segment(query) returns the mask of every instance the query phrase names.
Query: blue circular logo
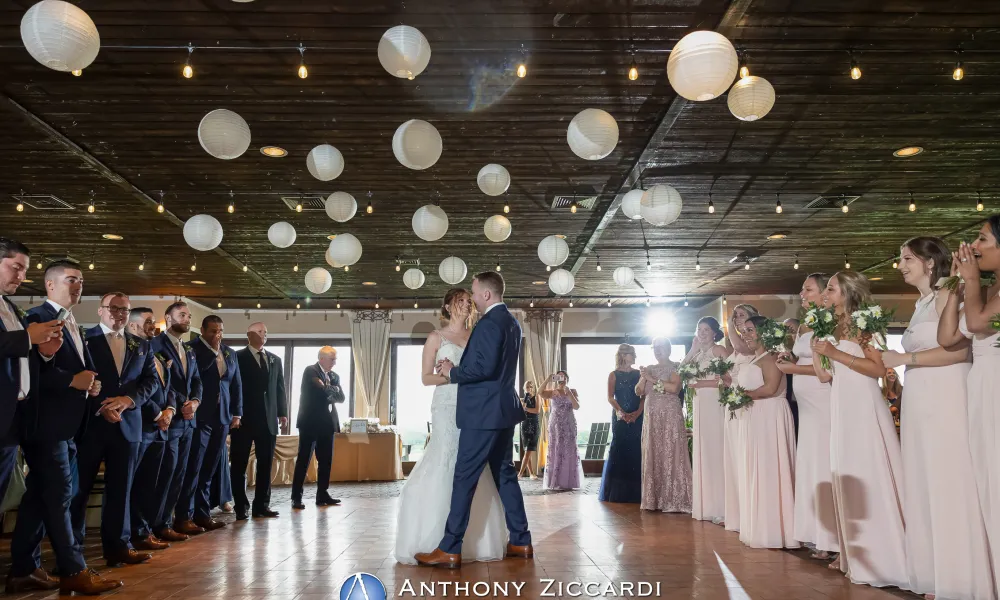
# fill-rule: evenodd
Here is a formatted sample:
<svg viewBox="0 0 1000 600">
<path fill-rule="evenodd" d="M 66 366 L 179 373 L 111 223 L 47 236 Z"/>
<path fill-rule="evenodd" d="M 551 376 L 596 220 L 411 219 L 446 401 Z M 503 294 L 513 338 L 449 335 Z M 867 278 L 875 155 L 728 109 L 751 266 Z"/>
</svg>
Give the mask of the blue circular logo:
<svg viewBox="0 0 1000 600">
<path fill-rule="evenodd" d="M 342 585 L 340 592 L 340 600 L 386 600 L 387 596 L 385 587 L 381 581 L 373 575 L 366 573 L 356 573 L 345 580 Z"/>
</svg>

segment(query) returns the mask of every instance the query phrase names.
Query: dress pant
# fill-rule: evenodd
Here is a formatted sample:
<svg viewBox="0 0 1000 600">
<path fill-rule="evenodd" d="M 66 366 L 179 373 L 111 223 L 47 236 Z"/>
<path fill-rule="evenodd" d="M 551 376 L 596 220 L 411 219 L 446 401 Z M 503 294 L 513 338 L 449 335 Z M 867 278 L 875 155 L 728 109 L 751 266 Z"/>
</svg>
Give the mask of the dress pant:
<svg viewBox="0 0 1000 600">
<path fill-rule="evenodd" d="M 15 437 L 0 440 L 0 503 L 6 496 L 13 472 L 17 464 L 17 455 L 18 443 Z"/>
<path fill-rule="evenodd" d="M 58 569 L 63 576 L 74 575 L 88 568 L 81 552 L 82 548 L 74 536 L 69 509 L 75 490 L 76 446 L 73 440 L 61 441 L 38 441 L 22 443 L 22 451 L 30 471 L 26 478 L 26 490 L 21 501 L 11 543 L 12 564 L 10 573 L 12 577 L 25 577 L 41 567 L 41 551 L 40 546 L 43 536 L 47 533 L 56 556 Z"/>
<path fill-rule="evenodd" d="M 256 450 L 256 474 L 255 495 L 252 507 L 254 513 L 269 508 L 271 489 L 271 472 L 276 443 L 276 437 L 265 427 L 254 427 L 244 424 L 239 428 L 231 431 L 231 477 L 235 508 L 246 510 L 251 507 L 246 491 L 246 473 L 252 445 Z"/>
<path fill-rule="evenodd" d="M 157 522 L 163 510 L 173 469 L 172 465 L 165 474 L 163 482 L 158 481 L 162 466 L 167 453 L 165 448 L 169 442 L 160 439 L 157 432 L 144 432 L 142 441 L 139 446 L 137 466 L 130 496 L 130 525 L 132 537 L 139 539 L 148 537 L 152 532 L 152 528 Z M 176 459 L 176 440 L 174 440 L 172 455 Z"/>
<path fill-rule="evenodd" d="M 229 429 L 229 425 L 213 424 L 199 420 L 193 435 L 181 492 L 175 510 L 175 520 L 188 520 L 192 518 L 206 519 L 210 518 L 211 512 L 210 494 L 212 480 L 218 470 L 221 455 Z"/>
<path fill-rule="evenodd" d="M 301 500 L 306 475 L 314 449 L 318 462 L 317 485 L 317 498 L 327 494 L 331 472 L 333 453 L 334 432 L 322 433 L 305 431 L 300 429 L 298 454 L 294 472 L 291 496 L 293 500 Z"/>
<path fill-rule="evenodd" d="M 168 439 L 163 448 L 163 456 L 157 484 L 158 489 L 163 485 L 167 486 L 162 509 L 153 527 L 154 534 L 172 526 L 174 514 L 182 491 L 195 430 L 191 429 L 182 430 L 178 428 L 169 430 Z M 149 447 L 154 452 L 157 448 L 155 444 Z"/>
<path fill-rule="evenodd" d="M 230 453 L 224 442 L 221 449 L 218 469 L 212 480 L 210 496 L 210 505 L 213 509 L 217 507 L 221 507 L 225 504 L 234 502 L 234 497 L 231 480 L 230 469 Z"/>
</svg>

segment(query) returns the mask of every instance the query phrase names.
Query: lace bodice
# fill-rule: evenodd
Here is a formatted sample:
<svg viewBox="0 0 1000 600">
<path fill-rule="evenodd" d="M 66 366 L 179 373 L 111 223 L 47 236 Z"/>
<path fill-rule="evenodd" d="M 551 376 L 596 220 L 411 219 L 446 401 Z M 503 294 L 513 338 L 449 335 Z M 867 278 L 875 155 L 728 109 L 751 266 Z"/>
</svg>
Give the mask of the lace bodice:
<svg viewBox="0 0 1000 600">
<path fill-rule="evenodd" d="M 691 362 L 697 364 L 700 370 L 705 371 L 709 364 L 715 357 L 713 354 L 714 344 L 712 347 L 700 350 L 697 354 L 693 356 Z"/>
<path fill-rule="evenodd" d="M 436 354 L 436 361 L 447 359 L 457 366 L 460 362 L 465 349 L 448 340 L 443 335 L 440 336 L 441 344 Z M 435 389 L 432 401 L 432 407 L 437 404 L 446 405 L 457 405 L 457 384 L 448 384 L 439 386 Z"/>
</svg>

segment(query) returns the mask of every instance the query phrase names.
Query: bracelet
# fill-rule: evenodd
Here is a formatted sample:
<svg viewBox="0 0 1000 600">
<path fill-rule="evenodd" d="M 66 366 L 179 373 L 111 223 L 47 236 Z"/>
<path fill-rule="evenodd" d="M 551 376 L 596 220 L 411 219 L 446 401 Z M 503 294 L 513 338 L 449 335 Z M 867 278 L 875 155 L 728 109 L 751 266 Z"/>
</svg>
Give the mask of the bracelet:
<svg viewBox="0 0 1000 600">
<path fill-rule="evenodd" d="M 853 357 L 851 362 L 848 364 L 848 368 L 851 369 L 852 369 L 853 365 L 857 359 L 857 357 Z"/>
<path fill-rule="evenodd" d="M 917 353 L 915 352 L 910 353 L 911 359 L 911 364 L 915 366 L 918 364 Z"/>
</svg>

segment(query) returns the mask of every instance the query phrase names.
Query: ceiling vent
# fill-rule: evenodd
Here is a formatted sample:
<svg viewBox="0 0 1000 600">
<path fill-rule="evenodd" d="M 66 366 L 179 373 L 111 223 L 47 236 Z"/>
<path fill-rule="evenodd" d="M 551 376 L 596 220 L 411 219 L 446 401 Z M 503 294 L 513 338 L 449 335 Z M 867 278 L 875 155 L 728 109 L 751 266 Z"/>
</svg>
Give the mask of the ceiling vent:
<svg viewBox="0 0 1000 600">
<path fill-rule="evenodd" d="M 762 253 L 755 250 L 745 250 L 729 260 L 729 264 L 737 264 L 742 265 L 748 263 L 752 263 L 759 259 L 762 255 Z"/>
<path fill-rule="evenodd" d="M 590 195 L 579 195 L 557 194 L 554 198 L 551 205 L 551 210 L 570 210 L 575 201 L 578 210 L 592 211 L 597 204 L 598 196 Z"/>
<path fill-rule="evenodd" d="M 303 211 L 325 211 L 325 199 L 322 195 L 308 194 L 300 195 L 284 195 L 280 197 L 282 201 L 290 210 L 296 210 L 296 206 L 301 204 Z"/>
<path fill-rule="evenodd" d="M 841 210 L 845 203 L 849 206 L 856 201 L 860 199 L 860 196 L 854 195 L 839 194 L 837 195 L 821 195 L 806 205 L 805 209 L 830 210 Z"/>
<path fill-rule="evenodd" d="M 25 205 L 36 210 L 75 210 L 73 206 L 61 199 L 53 195 L 13 195 L 14 198 Z"/>
</svg>

